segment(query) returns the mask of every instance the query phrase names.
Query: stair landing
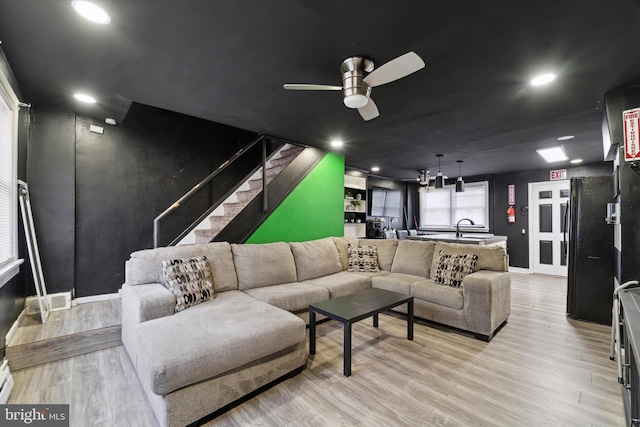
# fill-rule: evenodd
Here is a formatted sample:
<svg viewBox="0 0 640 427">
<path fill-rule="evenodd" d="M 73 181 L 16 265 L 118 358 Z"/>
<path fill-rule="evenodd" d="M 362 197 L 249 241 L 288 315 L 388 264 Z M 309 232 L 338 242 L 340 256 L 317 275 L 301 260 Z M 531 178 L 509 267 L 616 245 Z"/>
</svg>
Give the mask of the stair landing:
<svg viewBox="0 0 640 427">
<path fill-rule="evenodd" d="M 121 345 L 121 302 L 120 298 L 106 300 L 76 305 L 67 310 L 51 311 L 47 324 L 41 324 L 40 315 L 25 315 L 20 322 L 18 329 L 5 349 L 5 356 L 8 360 L 11 371 L 15 371 L 87 353 Z"/>
</svg>

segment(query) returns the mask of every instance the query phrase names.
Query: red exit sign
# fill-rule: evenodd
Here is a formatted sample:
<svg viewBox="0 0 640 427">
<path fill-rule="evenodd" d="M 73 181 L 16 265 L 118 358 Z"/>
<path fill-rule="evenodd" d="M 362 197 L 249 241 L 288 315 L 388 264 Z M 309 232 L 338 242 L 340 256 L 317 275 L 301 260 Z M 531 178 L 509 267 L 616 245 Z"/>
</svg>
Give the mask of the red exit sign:
<svg viewBox="0 0 640 427">
<path fill-rule="evenodd" d="M 566 170 L 567 169 L 564 169 L 560 170 L 554 170 L 550 171 L 550 180 L 565 180 L 567 175 Z"/>
</svg>

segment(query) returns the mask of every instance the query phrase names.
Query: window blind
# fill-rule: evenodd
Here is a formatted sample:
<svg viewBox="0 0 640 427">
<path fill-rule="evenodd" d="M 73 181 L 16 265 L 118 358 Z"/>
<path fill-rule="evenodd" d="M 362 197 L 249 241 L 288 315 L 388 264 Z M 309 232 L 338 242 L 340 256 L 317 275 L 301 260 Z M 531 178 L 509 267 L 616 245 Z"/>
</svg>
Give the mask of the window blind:
<svg viewBox="0 0 640 427">
<path fill-rule="evenodd" d="M 483 181 L 474 183 L 466 183 L 464 192 L 460 193 L 455 193 L 455 186 L 448 185 L 441 189 L 435 189 L 431 188 L 426 192 L 423 188 L 420 192 L 420 205 L 421 225 L 425 228 L 453 228 L 460 219 L 465 218 L 471 219 L 477 224 L 488 226 L 488 182 Z"/>
<path fill-rule="evenodd" d="M 13 147 L 12 112 L 4 98 L 0 95 L 0 266 L 4 265 L 14 258 L 14 197 L 17 190 L 13 188 L 13 167 L 14 163 L 13 154 Z"/>
</svg>

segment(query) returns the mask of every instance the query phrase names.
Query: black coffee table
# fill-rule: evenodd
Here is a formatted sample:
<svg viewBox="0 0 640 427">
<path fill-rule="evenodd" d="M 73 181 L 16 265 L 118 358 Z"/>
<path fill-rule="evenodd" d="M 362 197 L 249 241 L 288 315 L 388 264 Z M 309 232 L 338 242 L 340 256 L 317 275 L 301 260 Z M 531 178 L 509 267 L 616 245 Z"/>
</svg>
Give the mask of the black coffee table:
<svg viewBox="0 0 640 427">
<path fill-rule="evenodd" d="M 378 328 L 378 314 L 382 312 L 403 304 L 408 303 L 407 324 L 407 340 L 413 340 L 413 296 L 375 288 L 371 288 L 348 295 L 312 304 L 309 307 L 310 318 L 309 322 L 310 354 L 316 354 L 316 312 L 331 319 L 341 321 L 344 326 L 344 340 L 343 344 L 344 360 L 343 372 L 345 376 L 351 376 L 351 346 L 352 324 L 373 315 L 373 326 Z"/>
</svg>

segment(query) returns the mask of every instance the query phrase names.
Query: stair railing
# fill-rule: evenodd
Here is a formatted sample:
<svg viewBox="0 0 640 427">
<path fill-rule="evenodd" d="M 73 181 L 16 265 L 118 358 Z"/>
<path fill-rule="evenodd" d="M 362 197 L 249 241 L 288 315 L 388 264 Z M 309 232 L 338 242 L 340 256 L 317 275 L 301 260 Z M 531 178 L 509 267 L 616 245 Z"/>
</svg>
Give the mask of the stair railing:
<svg viewBox="0 0 640 427">
<path fill-rule="evenodd" d="M 284 144 L 303 145 L 263 134 L 261 134 L 239 150 L 232 156 L 206 177 L 172 204 L 153 220 L 153 247 L 157 248 L 160 241 L 160 222 L 192 197 L 207 184 L 255 145 L 259 142 L 262 142 L 262 168 L 263 172 L 266 170 L 267 158 L 267 140 L 275 141 Z M 262 206 L 263 212 L 267 211 L 268 204 L 267 185 L 267 178 L 265 172 L 262 175 Z M 170 243 L 173 244 L 180 240 L 186 233 L 184 232 Z"/>
<path fill-rule="evenodd" d="M 217 176 L 256 144 L 262 141 L 262 165 L 263 171 L 266 163 L 267 142 L 265 135 L 261 134 L 239 150 L 205 178 L 188 191 L 181 197 L 172 204 L 153 220 L 153 247 L 157 249 L 160 239 L 160 222 L 172 212 L 179 208 L 182 204 L 188 200 L 204 186 Z M 263 197 L 266 197 L 267 192 L 263 181 L 262 185 Z"/>
</svg>

